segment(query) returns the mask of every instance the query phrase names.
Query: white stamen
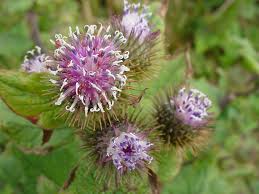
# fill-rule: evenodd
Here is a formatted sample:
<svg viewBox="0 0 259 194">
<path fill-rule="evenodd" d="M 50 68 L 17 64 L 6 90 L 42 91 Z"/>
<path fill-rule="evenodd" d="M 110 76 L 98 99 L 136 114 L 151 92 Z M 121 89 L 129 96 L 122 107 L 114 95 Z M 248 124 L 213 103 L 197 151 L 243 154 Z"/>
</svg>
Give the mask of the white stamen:
<svg viewBox="0 0 259 194">
<path fill-rule="evenodd" d="M 49 72 L 54 75 L 58 75 L 56 74 L 60 71 L 59 70 L 58 68 L 56 71 L 53 71 L 49 69 Z"/>
<path fill-rule="evenodd" d="M 74 108 L 76 105 L 79 99 L 77 96 L 74 100 L 74 101 L 69 109 L 68 105 L 67 107 L 66 105 L 66 110 L 71 111 L 69 112 L 74 112 L 75 110 L 75 108 Z"/>
<path fill-rule="evenodd" d="M 53 45 L 56 45 L 55 40 L 54 42 L 51 38 L 50 41 Z"/>
<path fill-rule="evenodd" d="M 88 109 L 88 106 L 85 106 L 85 110 L 84 108 L 85 113 L 85 117 L 87 117 L 89 107 Z"/>
<path fill-rule="evenodd" d="M 103 26 L 100 22 L 99 25 L 100 23 L 100 27 L 98 31 L 97 36 L 101 36 L 100 35 L 103 29 Z"/>
<path fill-rule="evenodd" d="M 80 31 L 78 26 L 76 26 L 76 31 L 77 35 L 80 35 Z"/>
<path fill-rule="evenodd" d="M 129 57 L 129 51 L 125 51 L 123 55 L 124 57 L 124 59 L 128 59 Z"/>
<path fill-rule="evenodd" d="M 97 104 L 101 111 L 102 112 L 106 112 L 104 110 L 101 102 L 98 102 Z"/>
<path fill-rule="evenodd" d="M 126 81 L 127 79 L 126 75 L 122 75 L 118 74 L 116 75 L 118 79 L 122 82 L 121 84 L 122 86 L 126 85 Z"/>
<path fill-rule="evenodd" d="M 97 73 L 96 72 L 90 71 L 87 73 L 91 76 L 93 76 Z"/>
<path fill-rule="evenodd" d="M 69 37 L 72 37 L 72 33 L 73 34 L 71 26 L 69 26 Z"/>
<path fill-rule="evenodd" d="M 68 66 L 69 67 L 73 67 L 73 65 L 74 65 L 72 60 L 71 60 Z"/>
<path fill-rule="evenodd" d="M 116 78 L 115 77 L 111 72 L 111 71 L 107 69 L 106 71 L 108 74 L 108 76 L 112 77 L 115 81 Z"/>
<path fill-rule="evenodd" d="M 61 104 L 66 97 L 66 95 L 62 92 L 59 97 L 58 99 L 55 103 L 55 105 L 61 105 Z"/>
<path fill-rule="evenodd" d="M 99 91 L 103 91 L 95 84 L 90 82 L 90 85 L 94 88 Z"/>
<path fill-rule="evenodd" d="M 34 51 L 36 51 L 34 49 L 30 51 L 27 51 L 28 54 L 34 55 Z"/>
<path fill-rule="evenodd" d="M 117 91 L 113 91 L 112 94 L 113 98 L 116 100 L 117 100 L 117 96 L 115 95 L 117 95 Z"/>
<path fill-rule="evenodd" d="M 107 97 L 105 92 L 103 92 L 101 93 L 107 103 L 109 101 Z"/>
<path fill-rule="evenodd" d="M 67 82 L 68 79 L 66 77 L 63 81 L 62 85 L 60 89 L 60 91 L 62 91 L 64 87 L 68 84 L 68 80 Z"/>
<path fill-rule="evenodd" d="M 78 90 L 80 86 L 80 85 L 77 81 L 76 84 L 76 93 L 78 96 Z"/>
<path fill-rule="evenodd" d="M 121 64 L 118 64 L 123 62 L 123 60 L 118 60 L 120 61 L 115 61 L 111 64 L 117 66 Z"/>
<path fill-rule="evenodd" d="M 84 106 L 85 105 L 87 104 L 84 102 L 84 96 L 83 95 L 79 95 L 79 98 Z"/>
<path fill-rule="evenodd" d="M 109 25 L 106 30 L 107 34 L 110 30 L 111 26 Z"/>
<path fill-rule="evenodd" d="M 114 86 L 110 89 L 113 91 L 116 91 L 121 92 L 122 90 Z"/>
<path fill-rule="evenodd" d="M 107 46 L 104 48 L 99 49 L 99 51 L 104 51 L 110 47 L 111 46 Z"/>
<path fill-rule="evenodd" d="M 94 105 L 94 107 L 90 109 L 90 112 L 99 112 L 101 110 L 96 106 L 98 105 Z"/>
<path fill-rule="evenodd" d="M 121 65 L 120 70 L 120 74 L 123 74 L 126 70 L 126 72 L 130 71 L 130 69 L 124 65 Z"/>
<path fill-rule="evenodd" d="M 39 54 L 41 53 L 41 48 L 39 46 L 35 46 L 36 49 Z"/>
<path fill-rule="evenodd" d="M 112 100 L 113 101 L 108 100 L 107 104 L 108 102 L 108 106 L 107 110 L 111 110 L 112 106 L 114 105 L 114 101 Z"/>
<path fill-rule="evenodd" d="M 53 84 L 56 84 L 58 81 L 51 79 L 48 80 Z"/>
<path fill-rule="evenodd" d="M 107 34 L 105 35 L 104 36 L 105 41 L 106 40 L 110 38 L 111 36 L 111 34 Z"/>
</svg>

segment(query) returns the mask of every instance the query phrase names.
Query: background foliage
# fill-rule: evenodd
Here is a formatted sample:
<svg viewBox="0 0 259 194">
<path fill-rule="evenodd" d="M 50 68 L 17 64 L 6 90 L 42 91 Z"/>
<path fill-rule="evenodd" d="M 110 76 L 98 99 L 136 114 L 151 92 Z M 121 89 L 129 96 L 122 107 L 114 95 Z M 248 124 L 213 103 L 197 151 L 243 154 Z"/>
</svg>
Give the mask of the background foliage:
<svg viewBox="0 0 259 194">
<path fill-rule="evenodd" d="M 207 149 L 197 157 L 189 157 L 183 162 L 164 154 L 165 158 L 159 169 L 160 174 L 165 183 L 163 193 L 200 194 L 241 194 L 246 193 L 259 194 L 259 104 L 259 35 L 259 0 L 182 0 L 156 1 L 146 0 L 151 6 L 154 11 L 153 21 L 164 33 L 166 56 L 165 62 L 161 62 L 162 68 L 156 79 L 144 83 L 148 89 L 142 104 L 148 110 L 152 97 L 164 88 L 182 83 L 186 62 L 186 49 L 189 48 L 193 70 L 193 79 L 191 83 L 209 96 L 212 100 L 214 105 L 213 109 L 216 118 L 214 134 Z M 80 151 L 77 138 L 73 136 L 72 131 L 54 122 L 46 122 L 52 115 L 50 111 L 36 104 L 47 100 L 43 97 L 38 99 L 33 96 L 38 94 L 34 87 L 19 89 L 14 83 L 8 84 L 13 75 L 6 75 L 6 70 L 18 70 L 25 54 L 29 50 L 36 44 L 45 48 L 49 47 L 49 40 L 58 32 L 67 32 L 69 25 L 81 25 L 97 21 L 105 21 L 113 13 L 120 13 L 122 6 L 122 0 L 0 0 L 0 94 L 11 102 L 25 105 L 25 107 L 18 107 L 20 115 L 15 113 L 0 100 L 0 194 L 52 194 L 60 192 L 65 194 L 80 193 L 96 193 L 96 184 L 92 178 L 91 173 L 86 176 L 84 172 L 84 166 L 80 166 L 76 177 L 68 189 L 60 189 L 65 187 L 67 179 L 80 158 Z M 34 119 L 29 117 L 36 109 L 41 116 L 38 123 L 29 122 Z M 21 76 L 16 82 L 25 82 L 31 79 Z M 55 129 L 48 141 L 50 132 L 46 129 Z M 19 97 L 28 95 L 33 101 Z M 126 193 L 122 189 L 115 193 Z M 28 120 L 20 116 L 28 116 Z"/>
</svg>

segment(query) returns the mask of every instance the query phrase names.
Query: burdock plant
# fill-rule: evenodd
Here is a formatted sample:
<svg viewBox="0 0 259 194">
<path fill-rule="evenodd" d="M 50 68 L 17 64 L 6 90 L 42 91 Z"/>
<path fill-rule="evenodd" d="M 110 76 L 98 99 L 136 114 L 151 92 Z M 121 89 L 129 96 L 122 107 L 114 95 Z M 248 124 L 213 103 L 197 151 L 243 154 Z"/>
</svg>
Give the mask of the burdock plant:
<svg viewBox="0 0 259 194">
<path fill-rule="evenodd" d="M 171 158 L 171 148 L 168 157 L 162 154 L 167 152 L 164 144 L 182 153 L 189 149 L 194 152 L 200 150 L 207 141 L 211 131 L 210 127 L 212 118 L 209 108 L 212 104 L 209 98 L 202 92 L 186 85 L 173 92 L 169 92 L 163 96 L 159 96 L 155 102 L 153 114 L 147 114 L 139 110 L 138 104 L 142 100 L 138 96 L 143 97 L 142 93 L 135 94 L 139 90 L 134 90 L 137 86 L 144 87 L 146 77 L 151 80 L 159 65 L 160 49 L 160 33 L 152 23 L 152 15 L 148 7 L 140 3 L 132 4 L 125 0 L 123 14 L 112 18 L 111 24 L 86 25 L 82 28 L 77 27 L 73 28 L 69 27 L 68 35 L 57 34 L 51 42 L 54 46 L 54 51 L 42 53 L 40 48 L 36 47 L 26 55 L 21 67 L 23 72 L 13 72 L 0 79 L 0 96 L 12 109 L 32 122 L 42 128 L 40 148 L 29 150 L 29 153 L 47 154 L 55 148 L 52 143 L 58 135 L 55 132 L 55 138 L 51 139 L 52 135 L 52 129 L 58 127 L 72 127 L 78 136 L 82 146 L 80 150 L 84 160 L 79 160 L 78 165 L 73 169 L 63 187 L 67 189 L 76 176 L 76 171 L 82 163 L 87 166 L 86 175 L 90 176 L 110 193 L 112 187 L 123 188 L 134 180 L 139 180 L 132 185 L 136 188 L 141 184 L 149 182 L 153 193 L 160 193 L 160 175 L 156 172 L 162 172 L 160 163 Z M 66 115 L 71 125 L 67 126 L 55 117 L 58 111 L 62 117 Z M 31 111 L 23 110 L 25 106 L 31 106 Z M 134 193 L 145 193 L 135 189 Z M 166 165 L 166 171 L 172 174 Z M 171 160 L 167 162 L 171 168 Z M 162 147 L 160 141 L 164 143 Z"/>
</svg>

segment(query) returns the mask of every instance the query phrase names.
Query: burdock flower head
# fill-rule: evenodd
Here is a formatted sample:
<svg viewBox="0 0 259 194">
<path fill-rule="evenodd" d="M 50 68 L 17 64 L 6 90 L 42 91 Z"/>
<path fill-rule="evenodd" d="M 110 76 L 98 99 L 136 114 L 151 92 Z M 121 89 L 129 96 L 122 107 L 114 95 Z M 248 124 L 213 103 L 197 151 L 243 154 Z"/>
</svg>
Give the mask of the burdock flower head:
<svg viewBox="0 0 259 194">
<path fill-rule="evenodd" d="M 194 127 L 198 127 L 203 125 L 207 123 L 208 121 L 209 115 L 208 110 L 211 106 L 211 102 L 207 96 L 198 90 L 197 89 L 193 89 L 187 90 L 186 88 L 182 88 L 178 93 L 178 95 L 170 100 L 171 105 L 175 107 L 175 116 L 185 124 Z"/>
<path fill-rule="evenodd" d="M 177 94 L 175 95 L 168 94 L 166 98 L 167 99 L 159 97 L 155 104 L 154 113 L 157 123 L 160 126 L 159 129 L 165 142 L 172 145 L 179 150 L 182 151 L 187 148 L 189 148 L 194 152 L 199 150 L 202 145 L 206 144 L 209 135 L 211 130 L 209 126 L 212 119 L 211 115 L 208 111 L 212 104 L 209 98 L 203 93 L 196 89 L 189 89 L 184 87 L 179 90 Z"/>
<path fill-rule="evenodd" d="M 125 50 L 122 50 L 122 46 L 128 41 L 120 31 L 112 31 L 110 25 L 106 28 L 100 24 L 99 28 L 95 25 L 86 25 L 81 32 L 77 26 L 74 32 L 70 26 L 68 37 L 61 34 L 55 34 L 56 41 L 50 40 L 56 47 L 54 55 L 54 68 L 53 65 L 50 71 L 54 76 L 50 81 L 58 87 L 60 93 L 55 103 L 57 106 L 65 104 L 65 109 L 70 112 L 75 112 L 78 108 L 79 112 L 84 112 L 86 117 L 89 113 L 98 112 L 105 112 L 111 110 L 113 106 L 118 99 L 127 81 L 127 72 L 131 70 L 125 65 L 125 61 L 129 58 L 129 52 Z"/>
<path fill-rule="evenodd" d="M 25 55 L 24 60 L 24 61 L 21 65 L 21 69 L 29 73 L 35 73 L 48 72 L 47 64 L 49 60 L 49 57 L 45 54 L 41 52 L 41 48 L 37 46 L 32 50 L 27 52 L 27 55 Z"/>
<path fill-rule="evenodd" d="M 142 43 L 149 34 L 150 36 L 151 31 L 152 31 L 149 25 L 149 22 L 150 16 L 153 14 L 148 11 L 148 7 L 144 5 L 142 6 L 140 3 L 136 4 L 128 4 L 130 3 L 126 0 L 124 0 L 124 11 L 121 23 L 123 27 L 124 27 L 128 37 L 129 36 L 132 34 L 137 37 L 139 37 L 139 41 Z"/>
<path fill-rule="evenodd" d="M 129 133 L 122 132 L 118 137 L 113 137 L 110 142 L 109 146 L 107 150 L 107 156 L 111 157 L 115 166 L 119 171 L 124 172 L 122 171 L 132 170 L 136 169 L 137 166 L 143 166 L 145 162 L 146 163 L 150 163 L 154 159 L 146 153 L 148 152 L 148 151 L 152 145 L 152 144 L 138 137 L 138 135 L 131 132 Z"/>
<path fill-rule="evenodd" d="M 88 130 L 80 131 L 80 135 L 83 143 L 82 149 L 86 152 L 86 157 L 89 162 L 88 166 L 91 168 L 96 169 L 96 175 L 98 180 L 113 181 L 113 177 L 124 178 L 140 172 L 147 172 L 148 167 L 153 160 L 152 154 L 156 146 L 154 142 L 154 130 L 151 129 L 149 124 L 144 124 L 144 120 L 139 118 L 139 114 L 132 113 L 128 117 L 128 113 L 120 112 L 119 117 L 102 123 L 101 129 L 97 129 L 94 131 Z"/>
<path fill-rule="evenodd" d="M 124 0 L 124 10 L 122 15 L 113 17 L 112 21 L 112 25 L 124 33 L 128 40 L 125 46 L 125 48 L 129 51 L 131 55 L 128 66 L 134 74 L 134 78 L 137 80 L 151 79 L 157 71 L 158 66 L 156 63 L 157 59 L 161 56 L 161 50 L 163 49 L 158 48 L 160 41 L 160 31 L 155 29 L 151 22 L 151 17 L 152 13 L 150 13 L 148 7 L 139 3 L 137 4 L 131 4 L 126 0 Z"/>
</svg>

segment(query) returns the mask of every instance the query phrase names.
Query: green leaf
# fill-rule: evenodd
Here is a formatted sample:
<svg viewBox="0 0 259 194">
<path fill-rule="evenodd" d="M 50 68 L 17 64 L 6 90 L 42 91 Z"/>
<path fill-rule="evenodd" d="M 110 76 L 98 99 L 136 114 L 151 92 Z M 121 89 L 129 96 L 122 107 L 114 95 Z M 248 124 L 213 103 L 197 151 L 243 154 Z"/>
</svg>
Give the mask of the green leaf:
<svg viewBox="0 0 259 194">
<path fill-rule="evenodd" d="M 34 116 L 38 115 L 42 112 L 50 110 L 51 106 L 50 105 L 51 101 L 50 97 L 46 95 L 46 91 L 49 89 L 43 81 L 43 74 L 30 74 L 18 72 L 6 71 L 0 71 L 0 95 L 3 100 L 7 103 L 9 107 L 17 113 L 23 116 Z"/>
<path fill-rule="evenodd" d="M 21 164 L 13 155 L 6 153 L 2 153 L 0 156 L 0 182 L 3 183 L 7 183 L 13 186 L 19 183 L 24 173 Z"/>
<path fill-rule="evenodd" d="M 179 174 L 174 180 L 174 181 L 166 186 L 163 193 L 166 194 L 179 194 L 177 193 L 186 194 L 209 194 L 207 193 L 216 194 L 232 194 L 232 185 L 228 185 L 224 179 L 219 172 L 215 165 L 215 160 L 207 155 L 207 157 L 199 159 L 190 164 L 186 163 Z"/>
<path fill-rule="evenodd" d="M 51 87 L 46 79 L 46 75 L 37 73 L 31 74 L 21 72 L 5 71 L 0 71 L 0 96 L 7 105 L 16 113 L 24 117 L 36 117 L 39 121 L 39 125 L 44 128 L 51 129 L 64 125 L 64 122 L 61 121 L 61 119 L 57 119 L 56 116 L 60 109 L 60 107 L 54 106 L 53 101 L 53 96 L 46 93 L 51 89 Z"/>
<path fill-rule="evenodd" d="M 20 146 L 33 147 L 41 144 L 42 140 L 42 130 L 34 125 L 30 122 L 22 117 L 18 116 L 9 110 L 4 103 L 0 100 L 0 130 L 5 136 L 10 141 Z"/>
<path fill-rule="evenodd" d="M 240 54 L 244 60 L 244 65 L 247 69 L 252 71 L 255 73 L 259 74 L 259 58 L 257 52 L 254 48 L 252 44 L 250 43 L 248 39 L 241 38 L 237 37 L 233 37 L 232 39 L 235 45 L 236 43 L 238 50 Z"/>
<path fill-rule="evenodd" d="M 51 194 L 58 193 L 58 188 L 59 190 L 58 186 L 46 177 L 44 176 L 39 176 L 38 178 L 37 189 L 37 193 L 40 194 Z"/>
<path fill-rule="evenodd" d="M 173 179 L 178 173 L 180 171 L 182 162 L 182 157 L 179 155 L 175 155 L 177 154 L 173 151 L 168 149 L 169 150 L 162 150 L 160 153 L 158 170 L 157 175 L 158 173 L 159 178 L 162 182 L 162 184 L 171 183 Z"/>
<path fill-rule="evenodd" d="M 22 12 L 27 10 L 30 9 L 34 2 L 33 0 L 18 0 L 20 1 L 12 0 L 4 0 L 3 6 L 4 10 L 7 10 L 7 12 L 12 14 L 13 13 Z"/>
</svg>

